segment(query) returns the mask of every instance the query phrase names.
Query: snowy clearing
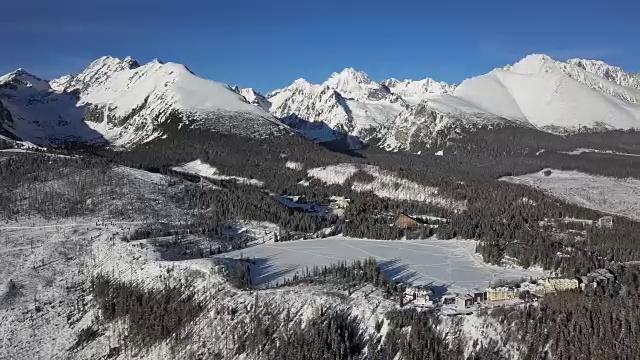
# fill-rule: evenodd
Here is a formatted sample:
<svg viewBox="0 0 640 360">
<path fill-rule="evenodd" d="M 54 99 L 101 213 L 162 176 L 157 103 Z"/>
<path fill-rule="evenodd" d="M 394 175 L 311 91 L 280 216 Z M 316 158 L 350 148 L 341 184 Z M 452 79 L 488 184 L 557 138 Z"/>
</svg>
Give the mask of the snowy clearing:
<svg viewBox="0 0 640 360">
<path fill-rule="evenodd" d="M 284 167 L 294 170 L 302 171 L 304 167 L 304 164 L 299 162 L 291 161 L 287 161 Z"/>
<path fill-rule="evenodd" d="M 570 151 L 566 152 L 562 151 L 560 153 L 568 154 L 569 155 L 580 155 L 584 153 L 596 153 L 607 154 L 625 156 L 631 156 L 640 157 L 640 154 L 625 153 L 609 150 L 590 149 L 588 148 L 580 148 Z"/>
<path fill-rule="evenodd" d="M 387 276 L 393 279 L 416 284 L 425 284 L 432 283 L 436 286 L 445 286 L 456 291 L 475 287 L 484 288 L 496 279 L 519 279 L 523 277 L 541 277 L 545 275 L 542 271 L 529 269 L 507 268 L 485 264 L 475 252 L 476 240 L 405 240 L 391 241 L 358 239 L 336 236 L 323 239 L 305 240 L 265 244 L 221 255 L 227 257 L 243 257 L 255 258 L 262 271 L 255 276 L 254 284 L 265 284 L 292 277 L 296 273 L 303 273 L 306 267 L 311 269 L 315 265 L 321 266 L 342 261 L 350 261 L 372 257 L 379 261 Z"/>
<path fill-rule="evenodd" d="M 242 177 L 222 175 L 216 168 L 198 159 L 185 164 L 181 166 L 171 168 L 176 171 L 190 174 L 202 176 L 210 179 L 217 180 L 231 180 L 235 181 L 239 183 L 251 185 L 260 187 L 264 185 L 264 182 L 254 179 L 250 179 Z"/>
<path fill-rule="evenodd" d="M 544 176 L 544 171 L 514 177 L 510 176 L 501 178 L 500 180 L 537 187 L 551 194 L 569 202 L 592 209 L 640 220 L 640 180 L 630 178 L 626 179 L 592 175 L 576 171 L 568 171 L 545 169 L 551 171 L 550 176 Z"/>
<path fill-rule="evenodd" d="M 343 184 L 361 170 L 375 179 L 370 182 L 354 181 L 351 188 L 356 191 L 363 192 L 370 191 L 380 197 L 402 200 L 408 200 L 429 202 L 445 206 L 452 209 L 462 209 L 466 208 L 465 202 L 445 198 L 439 195 L 436 187 L 427 186 L 399 177 L 392 173 L 381 169 L 377 166 L 345 163 L 324 167 L 314 168 L 307 171 L 308 176 L 318 179 L 328 184 Z"/>
</svg>

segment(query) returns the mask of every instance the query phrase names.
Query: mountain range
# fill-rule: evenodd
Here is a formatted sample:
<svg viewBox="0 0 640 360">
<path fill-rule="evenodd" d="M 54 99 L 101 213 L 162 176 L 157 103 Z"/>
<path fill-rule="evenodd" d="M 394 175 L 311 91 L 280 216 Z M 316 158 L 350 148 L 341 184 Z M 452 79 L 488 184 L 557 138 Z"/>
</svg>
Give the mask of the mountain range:
<svg viewBox="0 0 640 360">
<path fill-rule="evenodd" d="M 364 142 L 390 150 L 419 151 L 466 129 L 487 125 L 491 126 L 512 125 L 559 133 L 589 130 L 640 129 L 640 76 L 596 60 L 573 59 L 562 62 L 541 54 L 533 54 L 515 63 L 466 80 L 459 84 L 449 84 L 431 79 L 374 81 L 366 73 L 350 68 L 332 74 L 321 84 L 313 84 L 304 79 L 295 80 L 290 86 L 270 92 L 264 95 L 250 88 L 235 87 L 197 77 L 184 65 L 155 60 L 143 65 L 129 57 L 122 59 L 105 56 L 94 61 L 81 73 L 47 81 L 20 69 L 0 77 L 0 137 L 45 145 L 71 141 L 127 147 L 153 140 L 186 126 L 253 137 L 264 137 L 296 131 L 317 142 L 341 140 L 354 149 Z"/>
</svg>

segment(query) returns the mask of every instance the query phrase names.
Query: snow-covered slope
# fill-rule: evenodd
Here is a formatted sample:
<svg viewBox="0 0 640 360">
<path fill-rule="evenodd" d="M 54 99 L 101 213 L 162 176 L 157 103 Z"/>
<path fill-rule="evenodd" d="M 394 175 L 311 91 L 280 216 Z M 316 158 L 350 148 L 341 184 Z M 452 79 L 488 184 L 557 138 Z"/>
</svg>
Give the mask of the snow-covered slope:
<svg viewBox="0 0 640 360">
<path fill-rule="evenodd" d="M 77 98 L 74 94 L 53 91 L 48 82 L 37 77 L 23 69 L 19 69 L 0 78 L 0 134 L 13 139 L 26 141 L 38 144 L 47 144 L 68 141 L 80 141 L 94 143 L 103 143 L 104 139 L 101 134 L 91 129 L 83 120 L 83 109 L 76 107 Z"/>
<path fill-rule="evenodd" d="M 281 129 L 281 125 L 266 111 L 250 104 L 241 96 L 222 84 L 198 77 L 183 65 L 174 63 L 163 63 L 157 60 L 141 66 L 129 58 L 122 60 L 109 57 L 104 57 L 95 61 L 85 71 L 78 75 L 66 89 L 80 91 L 79 105 L 85 105 L 96 111 L 87 119 L 93 128 L 105 135 L 109 140 L 118 145 L 128 145 L 146 141 L 162 135 L 162 125 L 173 112 L 177 111 L 185 121 L 194 126 L 212 130 L 237 133 L 250 136 L 264 136 Z"/>
<path fill-rule="evenodd" d="M 226 85 L 198 77 L 182 64 L 165 63 L 155 60 L 141 66 L 131 58 L 120 59 L 104 56 L 91 63 L 87 69 L 75 76 L 67 76 L 47 82 L 20 70 L 0 78 L 3 104 L 12 114 L 14 126 L 9 130 L 20 138 L 39 143 L 46 143 L 53 139 L 64 139 L 72 135 L 76 140 L 107 141 L 115 145 L 128 146 L 147 141 L 166 134 L 168 128 L 178 128 L 184 125 L 256 137 L 261 137 L 282 131 L 285 127 L 264 109 L 251 104 L 242 96 L 229 89 Z"/>
<path fill-rule="evenodd" d="M 640 127 L 640 91 L 617 84 L 570 63 L 557 62 L 545 55 L 530 55 L 515 64 L 504 69 L 497 69 L 485 75 L 466 80 L 458 86 L 454 92 L 455 96 L 472 104 L 488 113 L 543 129 L 565 129 L 572 130 L 582 127 L 620 128 L 624 129 Z"/>
</svg>

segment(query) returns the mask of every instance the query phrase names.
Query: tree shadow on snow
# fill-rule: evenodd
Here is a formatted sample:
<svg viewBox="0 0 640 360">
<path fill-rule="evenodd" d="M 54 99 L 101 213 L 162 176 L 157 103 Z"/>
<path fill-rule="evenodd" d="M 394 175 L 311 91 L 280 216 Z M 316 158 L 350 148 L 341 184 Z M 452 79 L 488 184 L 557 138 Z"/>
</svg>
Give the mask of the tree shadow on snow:
<svg viewBox="0 0 640 360">
<path fill-rule="evenodd" d="M 421 278 L 421 275 L 415 271 L 411 270 L 408 265 L 402 263 L 402 261 L 399 257 L 394 259 L 386 260 L 378 262 L 378 268 L 382 271 L 386 278 L 399 282 L 404 283 L 411 283 Z"/>
<path fill-rule="evenodd" d="M 274 255 L 262 258 L 250 258 L 250 265 L 252 285 L 255 287 L 265 286 L 277 282 L 281 282 L 289 275 L 293 276 L 293 272 L 300 269 L 297 266 L 280 264 L 274 261 L 273 260 Z"/>
</svg>

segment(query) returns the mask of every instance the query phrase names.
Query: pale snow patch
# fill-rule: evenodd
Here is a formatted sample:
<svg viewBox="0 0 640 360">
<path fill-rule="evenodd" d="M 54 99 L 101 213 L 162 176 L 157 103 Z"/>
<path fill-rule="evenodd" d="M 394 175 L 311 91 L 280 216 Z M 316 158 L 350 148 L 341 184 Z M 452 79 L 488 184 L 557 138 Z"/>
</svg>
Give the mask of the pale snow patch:
<svg viewBox="0 0 640 360">
<path fill-rule="evenodd" d="M 250 179 L 242 177 L 222 175 L 216 168 L 198 159 L 182 165 L 180 166 L 173 167 L 172 170 L 187 173 L 204 177 L 215 180 L 233 180 L 239 183 L 251 185 L 260 187 L 264 185 L 264 182 L 254 179 Z"/>
<path fill-rule="evenodd" d="M 438 195 L 438 188 L 427 186 L 401 178 L 390 172 L 382 170 L 378 166 L 355 164 L 343 163 L 341 164 L 311 169 L 306 173 L 311 177 L 316 178 L 328 184 L 343 184 L 359 171 L 363 171 L 374 177 L 373 181 L 368 183 L 357 181 L 353 182 L 352 189 L 360 192 L 371 191 L 380 197 L 402 200 L 410 200 L 430 202 L 446 206 L 446 207 L 456 209 L 463 209 L 467 206 L 465 202 L 448 199 Z"/>
<path fill-rule="evenodd" d="M 304 164 L 299 162 L 291 161 L 287 161 L 284 167 L 294 170 L 302 171 L 304 167 Z"/>
<path fill-rule="evenodd" d="M 308 176 L 316 178 L 328 184 L 343 184 L 350 178 L 358 172 L 359 167 L 355 164 L 342 163 L 344 164 L 333 165 L 325 167 L 314 168 L 307 171 Z"/>
<path fill-rule="evenodd" d="M 443 156 L 444 154 L 444 150 L 440 150 L 436 152 L 435 155 L 438 156 Z"/>
<path fill-rule="evenodd" d="M 608 154 L 626 156 L 631 156 L 640 157 L 640 154 L 636 154 L 619 152 L 611 150 L 602 150 L 596 149 L 582 148 L 578 148 L 568 152 L 560 151 L 560 153 L 562 153 L 570 155 L 579 155 L 585 153 L 597 153 Z"/>
<path fill-rule="evenodd" d="M 588 208 L 640 220 L 640 180 L 631 178 L 621 179 L 610 177 L 592 175 L 576 171 L 568 171 L 549 169 L 544 170 L 551 170 L 550 176 L 544 176 L 544 171 L 518 176 L 510 176 L 501 178 L 501 180 L 516 183 L 537 187 L 553 195 L 575 204 Z"/>
</svg>

